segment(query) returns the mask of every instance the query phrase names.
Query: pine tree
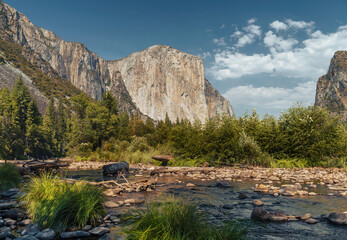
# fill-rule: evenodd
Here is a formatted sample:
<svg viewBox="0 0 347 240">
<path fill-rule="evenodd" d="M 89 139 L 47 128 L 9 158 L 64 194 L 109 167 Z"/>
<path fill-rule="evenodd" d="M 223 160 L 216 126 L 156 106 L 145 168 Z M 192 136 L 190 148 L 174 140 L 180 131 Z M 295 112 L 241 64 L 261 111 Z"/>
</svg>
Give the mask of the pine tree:
<svg viewBox="0 0 347 240">
<path fill-rule="evenodd" d="M 36 100 L 32 100 L 29 104 L 28 107 L 26 125 L 26 148 L 25 150 L 27 155 L 34 157 L 38 157 L 44 155 L 45 155 L 46 149 L 45 140 L 43 136 L 42 129 L 42 118 L 37 106 Z"/>
<path fill-rule="evenodd" d="M 117 115 L 118 111 L 118 104 L 116 100 L 111 94 L 109 91 L 107 91 L 103 93 L 103 99 L 104 99 L 102 103 L 109 111 L 110 115 Z"/>
<path fill-rule="evenodd" d="M 57 152 L 56 142 L 57 128 L 57 116 L 56 111 L 54 106 L 54 102 L 53 98 L 51 98 L 48 106 L 47 106 L 43 121 L 43 127 L 48 146 L 49 146 L 49 155 L 55 155 Z"/>
<path fill-rule="evenodd" d="M 14 86 L 11 92 L 11 125 L 9 130 L 11 137 L 10 141 L 9 152 L 12 157 L 23 157 L 25 148 L 26 134 L 26 128 L 27 112 L 29 104 L 31 100 L 30 92 L 24 83 L 21 74 L 16 81 Z"/>
</svg>

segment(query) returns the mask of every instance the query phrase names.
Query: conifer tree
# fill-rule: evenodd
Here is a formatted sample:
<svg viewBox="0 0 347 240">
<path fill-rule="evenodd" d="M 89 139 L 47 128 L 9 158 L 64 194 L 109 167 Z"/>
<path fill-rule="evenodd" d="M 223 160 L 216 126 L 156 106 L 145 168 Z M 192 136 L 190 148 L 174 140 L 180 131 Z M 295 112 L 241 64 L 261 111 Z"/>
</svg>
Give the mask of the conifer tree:
<svg viewBox="0 0 347 240">
<path fill-rule="evenodd" d="M 48 106 L 47 106 L 43 121 L 43 127 L 48 146 L 49 146 L 49 155 L 55 155 L 57 152 L 56 144 L 57 145 L 56 139 L 57 129 L 57 116 L 56 111 L 54 106 L 54 102 L 53 98 L 51 98 Z"/>
</svg>

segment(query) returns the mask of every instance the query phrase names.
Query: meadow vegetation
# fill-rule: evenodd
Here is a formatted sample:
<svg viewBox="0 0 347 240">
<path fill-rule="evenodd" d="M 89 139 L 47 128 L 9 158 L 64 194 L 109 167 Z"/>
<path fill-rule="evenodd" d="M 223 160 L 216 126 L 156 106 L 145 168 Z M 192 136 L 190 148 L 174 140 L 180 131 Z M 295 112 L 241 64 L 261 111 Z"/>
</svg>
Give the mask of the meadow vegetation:
<svg viewBox="0 0 347 240">
<path fill-rule="evenodd" d="M 208 223 L 205 216 L 201 212 L 200 213 L 195 205 L 185 203 L 180 200 L 176 200 L 172 198 L 168 198 L 160 201 L 160 203 L 156 202 L 149 204 L 145 210 L 139 210 L 131 216 L 132 224 L 125 232 L 128 240 L 160 240 L 171 240 L 175 239 L 186 240 L 222 240 L 245 239 L 246 227 L 243 223 L 233 221 L 216 226 Z"/>
<path fill-rule="evenodd" d="M 243 164 L 273 167 L 307 167 L 312 166 L 335 167 L 346 167 L 347 151 L 347 135 L 346 126 L 341 123 L 337 117 L 331 116 L 327 110 L 312 106 L 304 107 L 298 103 L 282 113 L 278 118 L 268 115 L 260 118 L 255 110 L 240 117 L 218 116 L 208 120 L 204 124 L 198 121 L 193 123 L 186 120 L 171 121 L 167 116 L 165 120 L 154 123 L 149 119 L 144 120 L 141 116 L 136 114 L 131 116 L 124 112 L 119 112 L 115 98 L 108 92 L 104 93 L 102 101 L 92 101 L 82 93 L 71 98 L 71 108 L 51 100 L 43 119 L 38 112 L 35 100 L 31 95 L 20 78 L 10 93 L 6 88 L 0 91 L 0 140 L 4 143 L 0 147 L 0 157 L 10 159 L 31 156 L 72 156 L 81 161 L 89 160 L 100 161 L 127 161 L 131 163 L 144 162 L 153 162 L 151 156 L 158 154 L 172 154 L 177 157 L 171 164 L 195 166 L 204 164 L 215 165 Z"/>
<path fill-rule="evenodd" d="M 84 182 L 78 181 L 72 184 L 67 183 L 58 178 L 46 173 L 41 175 L 40 177 L 33 177 L 28 185 L 23 188 L 25 194 L 22 199 L 29 214 L 33 222 L 38 223 L 41 228 L 50 228 L 58 232 L 64 231 L 70 227 L 79 227 L 81 228 L 88 224 L 95 226 L 98 220 L 102 220 L 106 212 L 104 208 L 104 204 L 105 198 L 101 189 Z"/>
<path fill-rule="evenodd" d="M 6 191 L 7 190 L 11 188 L 15 188 L 18 187 L 21 181 L 21 177 L 18 171 L 17 170 L 15 165 L 7 163 L 0 165 L 0 192 Z"/>
</svg>

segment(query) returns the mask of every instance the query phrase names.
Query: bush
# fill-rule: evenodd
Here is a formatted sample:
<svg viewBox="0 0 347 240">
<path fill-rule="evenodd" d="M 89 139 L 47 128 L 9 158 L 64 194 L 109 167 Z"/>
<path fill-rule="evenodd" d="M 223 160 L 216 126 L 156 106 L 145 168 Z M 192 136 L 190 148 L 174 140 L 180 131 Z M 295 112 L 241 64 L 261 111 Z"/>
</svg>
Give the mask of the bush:
<svg viewBox="0 0 347 240">
<path fill-rule="evenodd" d="M 134 240 L 145 240 L 149 239 L 153 240 L 157 239 L 164 240 L 181 239 L 190 240 L 211 239 L 222 240 L 243 239 L 243 236 L 246 230 L 243 225 L 231 222 L 223 226 L 216 227 L 208 225 L 203 215 L 197 211 L 196 205 L 186 204 L 178 200 L 168 199 L 159 204 L 160 203 L 152 203 L 148 205 L 146 210 L 139 211 L 133 216 L 135 221 L 131 228 L 125 231 L 128 234 L 127 239 Z"/>
<path fill-rule="evenodd" d="M 73 184 L 66 183 L 55 177 L 50 174 L 42 174 L 41 177 L 34 177 L 29 184 L 24 190 L 27 194 L 23 198 L 26 208 L 32 219 L 32 221 L 37 223 L 44 228 L 50 228 L 59 232 L 63 231 L 72 226 L 82 227 L 88 224 L 95 225 L 97 221 L 103 217 L 106 213 L 104 207 L 104 196 L 101 190 L 93 186 L 83 182 L 78 181 Z"/>
<path fill-rule="evenodd" d="M 17 170 L 15 165 L 6 163 L 0 166 L 0 192 L 5 191 L 11 188 L 18 187 L 21 181 L 21 177 L 18 171 Z"/>
</svg>

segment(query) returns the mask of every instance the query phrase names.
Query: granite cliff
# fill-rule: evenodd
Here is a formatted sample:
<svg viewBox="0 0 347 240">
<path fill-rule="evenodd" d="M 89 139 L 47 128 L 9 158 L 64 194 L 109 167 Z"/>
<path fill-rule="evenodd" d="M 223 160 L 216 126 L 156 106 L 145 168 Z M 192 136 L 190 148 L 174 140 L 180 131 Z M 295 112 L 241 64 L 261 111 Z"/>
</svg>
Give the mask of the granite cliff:
<svg viewBox="0 0 347 240">
<path fill-rule="evenodd" d="M 322 107 L 327 109 L 334 114 L 341 116 L 343 121 L 347 121 L 347 51 L 337 51 L 331 60 L 328 73 L 319 78 L 316 90 L 315 105 Z"/>
<path fill-rule="evenodd" d="M 205 79 L 203 61 L 200 57 L 185 53 L 165 45 L 155 45 L 143 51 L 134 53 L 122 59 L 113 61 L 107 61 L 99 57 L 88 49 L 84 44 L 64 41 L 51 31 L 37 27 L 25 16 L 13 8 L 0 2 L 0 24 L 2 35 L 31 51 L 32 55 L 28 54 L 26 58 L 33 64 L 34 60 L 32 54 L 46 62 L 59 76 L 66 79 L 76 87 L 95 99 L 101 99 L 104 91 L 109 90 L 118 100 L 120 109 L 131 113 L 138 112 L 155 120 L 163 120 L 167 113 L 171 120 L 181 119 L 198 120 L 203 121 L 218 114 L 233 115 L 233 110 L 229 102 Z M 45 73 L 47 66 L 39 66 Z"/>
</svg>

